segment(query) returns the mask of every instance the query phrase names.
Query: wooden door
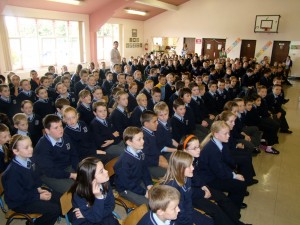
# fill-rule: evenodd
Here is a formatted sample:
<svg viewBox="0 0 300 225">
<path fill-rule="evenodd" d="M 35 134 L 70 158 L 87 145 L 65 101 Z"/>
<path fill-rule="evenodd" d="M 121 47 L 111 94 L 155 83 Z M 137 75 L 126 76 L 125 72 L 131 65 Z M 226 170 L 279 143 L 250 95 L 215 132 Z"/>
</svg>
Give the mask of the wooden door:
<svg viewBox="0 0 300 225">
<path fill-rule="evenodd" d="M 275 64 L 273 63 L 276 62 L 284 62 L 289 54 L 290 45 L 290 41 L 274 41 L 273 45 L 271 61 L 271 65 Z"/>
<path fill-rule="evenodd" d="M 193 53 L 191 54 L 195 53 L 195 38 L 184 38 L 184 44 L 187 44 L 188 52 L 189 53 Z"/>
<path fill-rule="evenodd" d="M 202 55 L 208 55 L 210 60 L 211 59 L 219 58 L 219 53 L 223 47 L 224 48 L 225 48 L 226 40 L 224 39 L 210 39 L 207 38 L 203 39 L 202 51 Z"/>
<path fill-rule="evenodd" d="M 247 59 L 254 58 L 255 54 L 256 42 L 256 40 L 242 40 L 240 55 L 240 58 L 245 57 L 247 57 Z"/>
</svg>

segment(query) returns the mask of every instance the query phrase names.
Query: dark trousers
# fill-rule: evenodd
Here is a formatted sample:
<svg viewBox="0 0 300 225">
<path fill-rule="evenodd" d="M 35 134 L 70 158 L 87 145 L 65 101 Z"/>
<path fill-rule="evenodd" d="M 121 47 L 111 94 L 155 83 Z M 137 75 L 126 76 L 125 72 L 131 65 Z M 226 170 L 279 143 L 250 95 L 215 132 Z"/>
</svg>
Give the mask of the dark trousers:
<svg viewBox="0 0 300 225">
<path fill-rule="evenodd" d="M 261 119 L 261 123 L 259 125 L 259 129 L 263 131 L 263 138 L 266 139 L 267 145 L 271 146 L 278 143 L 278 135 L 277 135 L 280 125 L 278 122 L 269 117 L 266 117 Z"/>
<path fill-rule="evenodd" d="M 239 210 L 243 202 L 244 197 L 246 192 L 246 188 L 247 188 L 246 182 L 237 180 L 235 179 L 216 179 L 208 183 L 208 186 L 220 191 L 224 192 L 228 192 L 228 196 L 235 205 Z"/>
<path fill-rule="evenodd" d="M 252 156 L 246 155 L 247 154 L 243 155 L 239 154 L 241 155 L 233 155 L 233 157 L 238 166 L 238 172 L 243 175 L 247 184 L 251 182 L 253 178 L 256 174 L 252 163 Z"/>
<path fill-rule="evenodd" d="M 40 218 L 36 219 L 34 223 L 36 225 L 54 225 L 56 221 L 61 213 L 60 203 L 59 199 L 60 195 L 56 193 L 52 193 L 52 195 L 51 200 L 47 201 L 40 200 L 32 202 L 33 203 L 26 204 L 13 209 L 14 211 L 27 214 L 30 213 L 38 213 L 43 215 Z"/>
<path fill-rule="evenodd" d="M 223 193 L 212 188 L 209 188 L 210 191 L 212 196 L 208 199 L 206 199 L 202 196 L 197 196 L 197 190 L 193 189 L 193 203 L 194 207 L 199 209 L 203 211 L 214 219 L 214 224 L 217 225 L 231 225 L 238 224 L 241 222 L 239 221 L 240 215 L 239 210 L 231 200 L 224 194 Z M 218 204 L 216 204 L 210 201 L 213 200 Z M 201 195 L 201 192 L 198 193 Z"/>
</svg>

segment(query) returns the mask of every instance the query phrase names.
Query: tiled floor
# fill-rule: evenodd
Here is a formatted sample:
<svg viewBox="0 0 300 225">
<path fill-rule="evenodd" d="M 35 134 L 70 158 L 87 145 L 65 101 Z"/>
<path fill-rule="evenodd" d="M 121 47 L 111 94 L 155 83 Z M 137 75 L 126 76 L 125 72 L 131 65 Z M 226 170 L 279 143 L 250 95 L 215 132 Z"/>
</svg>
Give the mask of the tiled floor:
<svg viewBox="0 0 300 225">
<path fill-rule="evenodd" d="M 275 147 L 281 152 L 279 156 L 262 153 L 253 159 L 254 164 L 259 182 L 258 184 L 249 188 L 250 196 L 245 198 L 245 202 L 249 205 L 246 210 L 242 210 L 242 221 L 258 225 L 300 225 L 300 138 L 300 82 L 294 82 L 292 87 L 286 88 L 286 97 L 290 99 L 290 100 L 285 106 L 287 110 L 287 118 L 290 125 L 290 129 L 295 133 L 291 134 L 280 134 L 280 144 Z M 6 224 L 2 213 L 0 211 L 0 224 Z M 115 210 L 124 216 L 124 213 L 119 207 Z M 18 221 L 11 223 L 17 225 L 26 223 Z M 64 225 L 66 221 L 62 220 L 60 224 Z"/>
</svg>

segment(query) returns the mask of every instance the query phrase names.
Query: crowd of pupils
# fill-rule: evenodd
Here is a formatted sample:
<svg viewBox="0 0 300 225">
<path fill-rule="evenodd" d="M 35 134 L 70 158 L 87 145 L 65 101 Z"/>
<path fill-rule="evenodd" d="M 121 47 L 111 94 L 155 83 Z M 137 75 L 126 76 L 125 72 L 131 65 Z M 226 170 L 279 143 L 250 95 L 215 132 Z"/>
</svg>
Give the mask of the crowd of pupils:
<svg viewBox="0 0 300 225">
<path fill-rule="evenodd" d="M 279 63 L 271 67 L 266 59 L 261 64 L 252 59 L 217 59 L 213 61 L 201 56 L 187 54 L 185 58 L 147 55 L 143 58 L 122 60 L 122 65 L 113 65 L 113 71 L 105 70 L 105 63 L 101 63 L 100 69 L 96 69 L 93 62 L 86 70 L 80 64 L 72 76 L 63 65 L 61 74 L 55 74 L 55 67 L 50 66 L 47 73 L 40 78 L 35 70 L 30 71 L 30 78 L 20 80 L 19 76 L 13 73 L 9 74 L 7 85 L 4 76 L 1 76 L 0 93 L 0 170 L 5 191 L 5 201 L 9 208 L 21 213 L 40 213 L 44 215 L 36 220 L 34 224 L 53 225 L 60 214 L 59 196 L 68 191 L 73 194 L 73 205 L 72 218 L 73 224 L 118 224 L 112 213 L 114 206 L 112 184 L 120 195 L 136 205 L 149 204 L 151 210 L 143 217 L 139 224 L 218 225 L 244 224 L 240 220 L 240 209 L 248 207 L 242 200 L 249 195 L 246 187 L 258 183 L 251 159 L 262 151 L 275 155 L 280 153 L 273 145 L 278 144 L 278 132 L 292 134 L 285 117 L 287 112 L 281 106 L 287 102 L 282 87 L 283 83 L 290 85 L 284 72 L 284 65 Z M 116 157 L 120 157 L 114 166 L 115 176 L 111 181 L 103 165 Z M 159 179 L 160 185 L 153 186 L 153 179 Z"/>
</svg>

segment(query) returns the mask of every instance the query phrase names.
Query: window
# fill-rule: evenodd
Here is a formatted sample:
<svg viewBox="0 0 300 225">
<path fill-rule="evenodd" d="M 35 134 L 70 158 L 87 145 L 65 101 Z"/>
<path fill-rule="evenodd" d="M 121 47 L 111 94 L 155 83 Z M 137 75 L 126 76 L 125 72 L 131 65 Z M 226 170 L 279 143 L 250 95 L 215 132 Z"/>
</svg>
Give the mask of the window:
<svg viewBox="0 0 300 225">
<path fill-rule="evenodd" d="M 79 51 L 79 26 L 77 21 L 65 21 L 17 17 L 5 16 L 5 23 L 7 28 L 9 41 L 10 45 L 12 66 L 14 70 L 19 69 L 29 69 L 52 65 L 60 65 L 74 63 L 74 64 L 78 63 L 80 58 Z"/>
<path fill-rule="evenodd" d="M 117 24 L 104 24 L 101 28 L 97 33 L 97 57 L 98 61 L 105 61 L 106 63 L 110 62 L 110 53 L 113 46 L 113 42 L 115 41 L 119 41 L 119 25 Z"/>
</svg>

